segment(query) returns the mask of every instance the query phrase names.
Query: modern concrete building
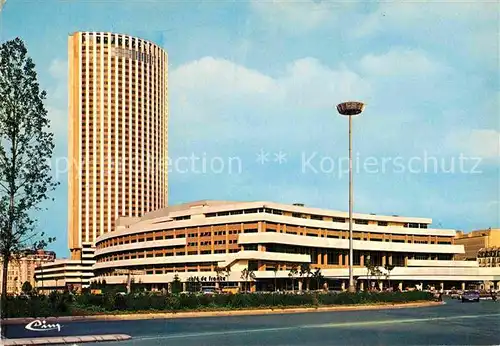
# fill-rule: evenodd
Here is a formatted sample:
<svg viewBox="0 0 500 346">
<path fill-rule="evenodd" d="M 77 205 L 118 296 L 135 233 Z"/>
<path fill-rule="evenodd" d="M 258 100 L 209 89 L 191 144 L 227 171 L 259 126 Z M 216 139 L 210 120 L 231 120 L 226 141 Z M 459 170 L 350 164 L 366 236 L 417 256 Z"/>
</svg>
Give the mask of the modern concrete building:
<svg viewBox="0 0 500 346">
<path fill-rule="evenodd" d="M 126 271 L 133 271 L 135 280 L 154 289 L 166 288 L 176 275 L 185 283 L 192 277 L 203 277 L 206 285 L 218 285 L 218 269 L 225 268 L 230 273 L 224 276 L 224 285 L 240 285 L 248 280 L 243 273 L 245 269 L 256 277 L 250 280 L 252 289 L 267 290 L 277 280 L 279 289 L 289 289 L 301 281 L 298 273 L 293 274 L 292 268 L 298 265 L 310 266 L 314 270 L 319 268 L 331 287 L 343 288 L 347 284 L 348 270 L 348 213 L 343 212 L 266 202 L 199 201 L 161 209 L 138 218 L 121 218 L 116 225 L 116 229 L 97 238 L 96 243 L 94 274 L 97 280 L 105 280 L 109 284 L 124 284 L 127 280 Z M 354 274 L 359 288 L 365 288 L 370 279 L 365 265 L 369 257 L 371 263 L 382 267 L 388 264 L 396 266 L 389 275 L 382 278 L 385 283 L 402 287 L 437 285 L 460 288 L 466 284 L 500 280 L 500 270 L 486 270 L 474 262 L 452 260 L 455 255 L 464 253 L 464 246 L 455 244 L 456 231 L 451 229 L 435 229 L 431 227 L 431 219 L 423 218 L 366 214 L 354 214 Z"/>
<path fill-rule="evenodd" d="M 480 267 L 500 267 L 500 247 L 496 246 L 493 247 L 485 248 L 480 249 L 477 255 L 478 257 L 477 259 Z"/>
<path fill-rule="evenodd" d="M 69 36 L 68 48 L 69 62 L 69 161 L 69 245 L 72 260 L 82 260 L 82 250 L 85 244 L 93 245 L 96 238 L 114 229 L 114 222 L 119 216 L 138 217 L 148 212 L 166 207 L 168 198 L 167 179 L 167 137 L 168 115 L 167 82 L 168 60 L 166 51 L 152 42 L 127 35 L 105 32 L 77 32 Z"/>
<path fill-rule="evenodd" d="M 462 254 L 458 254 L 454 257 L 458 260 L 476 261 L 480 250 L 485 248 L 500 247 L 500 229 L 494 229 L 490 228 L 485 230 L 475 230 L 469 233 L 458 232 L 455 241 L 456 244 L 464 245 L 465 252 Z"/>
<path fill-rule="evenodd" d="M 36 287 L 35 278 L 36 267 L 49 263 L 53 263 L 56 257 L 55 253 L 51 251 L 37 250 L 25 250 L 19 258 L 12 258 L 9 262 L 7 280 L 7 294 L 17 294 L 22 292 L 22 286 L 25 282 L 29 282 L 34 287 Z M 0 264 L 0 294 L 1 292 L 1 286 L 3 275 L 3 268 Z"/>
<path fill-rule="evenodd" d="M 90 244 L 83 244 L 81 259 L 61 259 L 48 263 L 42 264 L 35 269 L 35 286 L 39 292 L 48 293 L 55 290 L 61 291 L 66 289 L 79 291 L 81 288 L 88 287 L 93 276 L 92 267 L 94 263 L 94 250 Z"/>
</svg>

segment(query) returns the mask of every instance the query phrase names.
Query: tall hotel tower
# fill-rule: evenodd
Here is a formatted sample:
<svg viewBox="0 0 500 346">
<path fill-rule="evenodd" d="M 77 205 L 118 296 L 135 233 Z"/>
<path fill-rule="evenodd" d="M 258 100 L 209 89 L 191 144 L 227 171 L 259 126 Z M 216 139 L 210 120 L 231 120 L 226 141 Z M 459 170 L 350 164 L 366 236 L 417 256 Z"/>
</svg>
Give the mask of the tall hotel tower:
<svg viewBox="0 0 500 346">
<path fill-rule="evenodd" d="M 116 219 L 120 216 L 138 217 L 147 212 L 167 207 L 167 131 L 168 121 L 167 78 L 168 61 L 166 51 L 151 42 L 126 35 L 98 32 L 77 32 L 69 36 L 68 52 L 69 56 L 69 151 L 70 166 L 68 187 L 69 193 L 68 229 L 69 235 L 69 246 L 72 259 L 82 259 L 92 247 L 97 237 L 112 230 Z"/>
</svg>

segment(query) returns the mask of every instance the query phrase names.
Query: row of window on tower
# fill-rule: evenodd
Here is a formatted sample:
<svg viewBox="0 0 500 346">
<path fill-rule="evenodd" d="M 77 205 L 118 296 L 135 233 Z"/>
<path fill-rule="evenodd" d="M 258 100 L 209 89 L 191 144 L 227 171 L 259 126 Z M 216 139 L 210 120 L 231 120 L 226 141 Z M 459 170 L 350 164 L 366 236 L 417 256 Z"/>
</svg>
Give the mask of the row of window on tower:
<svg viewBox="0 0 500 346">
<path fill-rule="evenodd" d="M 95 33 L 95 39 L 94 37 L 94 33 L 87 33 L 82 36 L 82 43 L 86 43 L 87 41 L 94 42 L 98 44 L 108 44 L 129 47 L 134 48 L 138 48 L 143 47 L 148 53 L 152 53 L 156 46 L 149 42 L 145 41 L 135 38 L 124 37 L 120 35 L 101 33 Z"/>
</svg>

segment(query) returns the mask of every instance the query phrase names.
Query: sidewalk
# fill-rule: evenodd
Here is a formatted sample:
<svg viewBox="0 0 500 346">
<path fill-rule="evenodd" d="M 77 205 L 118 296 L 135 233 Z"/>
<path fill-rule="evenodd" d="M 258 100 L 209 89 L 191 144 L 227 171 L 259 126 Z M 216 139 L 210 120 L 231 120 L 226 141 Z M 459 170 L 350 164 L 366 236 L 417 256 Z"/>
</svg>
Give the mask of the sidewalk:
<svg viewBox="0 0 500 346">
<path fill-rule="evenodd" d="M 14 345 L 45 345 L 66 344 L 70 344 L 92 342 L 115 341 L 121 341 L 131 339 L 131 336 L 123 334 L 109 334 L 105 335 L 96 335 L 74 336 L 54 337 L 50 337 L 9 339 L 5 339 L 1 340 L 1 345 L 9 346 Z"/>
<path fill-rule="evenodd" d="M 413 308 L 435 306 L 444 304 L 442 302 L 420 302 L 396 304 L 361 305 L 339 306 L 333 306 L 313 308 L 294 308 L 272 309 L 231 310 L 207 311 L 180 312 L 174 313 L 162 312 L 121 314 L 109 315 L 71 316 L 36 318 L 50 322 L 54 321 L 61 322 L 77 322 L 107 320 L 131 320 L 154 319 L 191 318 L 206 317 L 229 316 L 256 315 L 279 314 L 304 313 L 311 312 L 331 312 L 338 311 L 361 310 L 393 309 L 404 308 Z M 36 319 L 31 317 L 29 318 L 10 318 L 3 321 L 4 325 L 26 324 Z"/>
</svg>

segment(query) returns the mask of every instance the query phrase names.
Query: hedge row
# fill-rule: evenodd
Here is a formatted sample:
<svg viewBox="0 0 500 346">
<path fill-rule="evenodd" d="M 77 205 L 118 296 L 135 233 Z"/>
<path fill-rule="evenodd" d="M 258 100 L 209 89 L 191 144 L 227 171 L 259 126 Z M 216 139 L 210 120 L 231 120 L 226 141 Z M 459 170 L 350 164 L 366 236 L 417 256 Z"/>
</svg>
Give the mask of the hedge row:
<svg viewBox="0 0 500 346">
<path fill-rule="evenodd" d="M 36 295 L 29 298 L 23 297 L 17 297 L 7 296 L 7 298 L 1 302 L 1 306 L 6 317 L 34 317 L 57 316 L 71 315 L 72 313 L 71 305 L 72 297 L 67 293 L 60 293 L 52 292 L 49 296 L 41 295 Z"/>
<path fill-rule="evenodd" d="M 155 294 L 145 295 L 120 295 L 109 293 L 102 295 L 95 295 L 85 294 L 78 296 L 72 296 L 66 293 L 53 293 L 48 296 L 35 296 L 30 299 L 23 299 L 11 297 L 1 306 L 6 308 L 7 317 L 37 317 L 71 315 L 88 315 L 98 313 L 152 311 L 161 311 L 170 312 L 200 310 L 219 310 L 254 308 L 271 308 L 321 306 L 380 303 L 398 303 L 427 300 L 433 300 L 433 295 L 427 292 L 413 291 L 411 292 L 391 292 L 371 293 L 367 292 L 349 293 L 342 293 L 266 294 L 257 293 L 249 294 L 214 295 L 214 296 L 193 294 L 187 295 L 159 295 Z"/>
</svg>

